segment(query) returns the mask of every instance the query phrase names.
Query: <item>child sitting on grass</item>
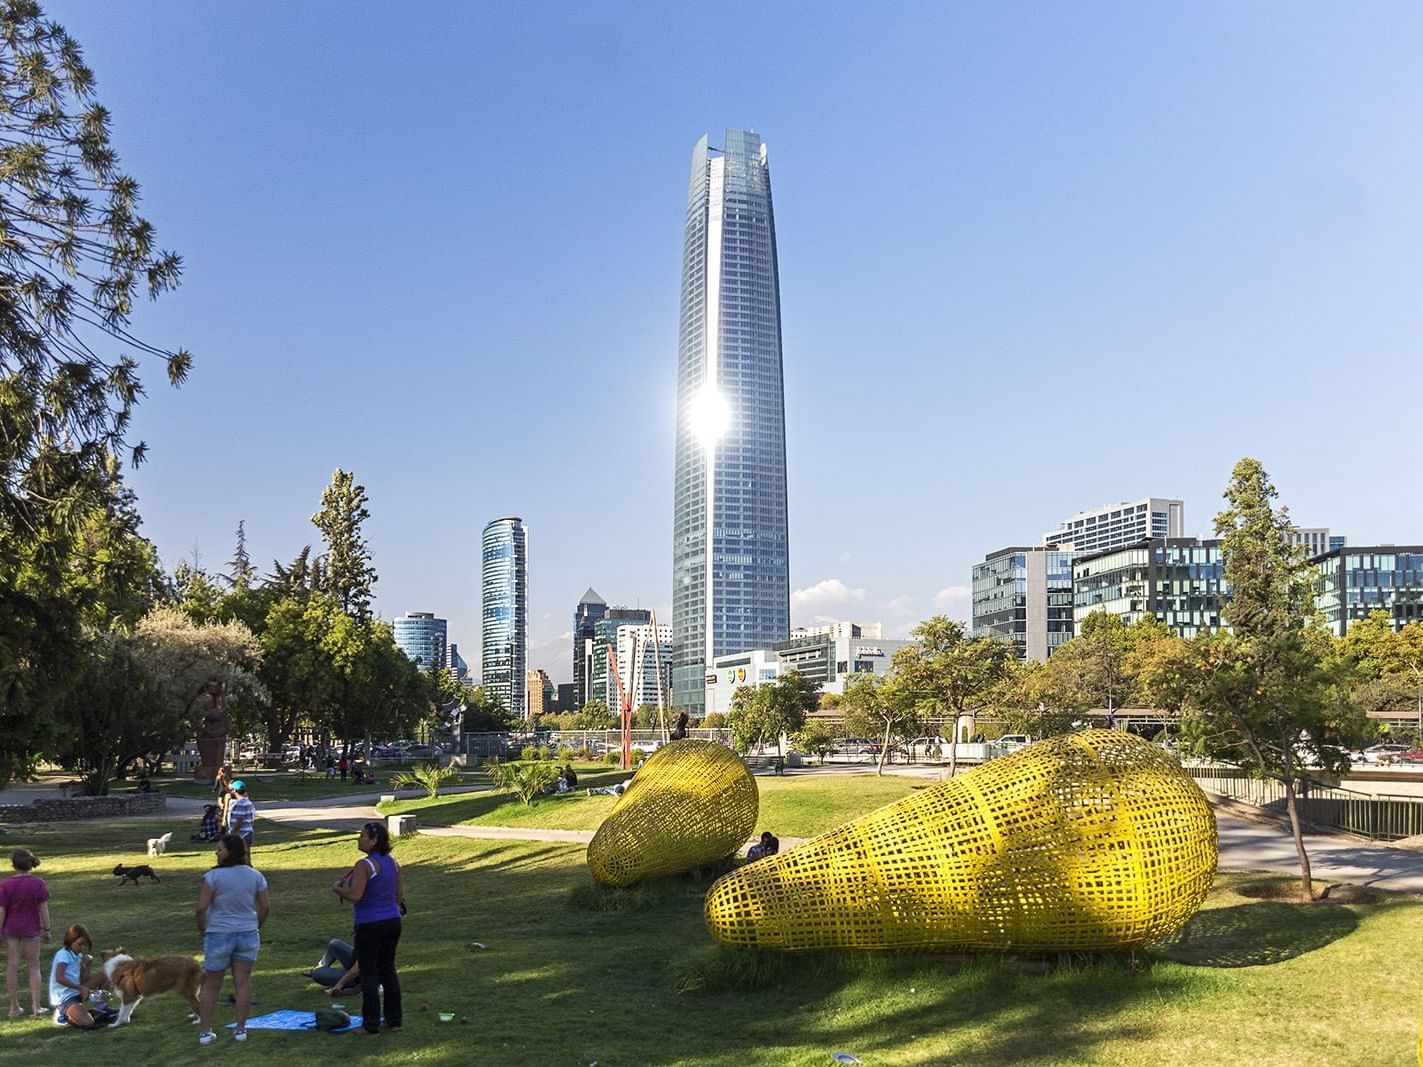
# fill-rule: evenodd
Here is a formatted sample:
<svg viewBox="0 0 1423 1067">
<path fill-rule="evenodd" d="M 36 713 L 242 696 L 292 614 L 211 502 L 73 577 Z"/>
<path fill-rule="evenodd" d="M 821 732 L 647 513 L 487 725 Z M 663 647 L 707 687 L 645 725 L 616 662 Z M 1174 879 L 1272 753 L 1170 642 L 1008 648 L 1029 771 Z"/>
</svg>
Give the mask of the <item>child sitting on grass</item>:
<svg viewBox="0 0 1423 1067">
<path fill-rule="evenodd" d="M 67 928 L 63 941 L 63 947 L 55 952 L 50 973 L 50 1001 L 55 1006 L 54 1021 L 56 1025 L 68 1025 L 83 1029 L 96 1029 L 106 1026 L 115 1016 L 105 1008 L 91 1013 L 88 1002 L 92 993 L 103 990 L 108 982 L 102 971 L 91 976 L 89 954 L 92 950 L 92 940 L 86 927 L 76 923 Z"/>
</svg>

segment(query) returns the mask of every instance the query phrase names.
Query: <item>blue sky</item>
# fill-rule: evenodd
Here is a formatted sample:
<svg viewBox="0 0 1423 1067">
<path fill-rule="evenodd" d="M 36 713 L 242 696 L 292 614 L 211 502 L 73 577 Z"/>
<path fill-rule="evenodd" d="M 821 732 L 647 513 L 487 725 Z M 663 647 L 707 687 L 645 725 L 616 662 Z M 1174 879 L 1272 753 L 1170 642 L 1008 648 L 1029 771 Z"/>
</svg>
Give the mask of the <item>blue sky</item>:
<svg viewBox="0 0 1423 1067">
<path fill-rule="evenodd" d="M 897 635 L 937 610 L 966 619 L 971 564 L 1004 544 L 1031 543 L 1072 511 L 1149 494 L 1184 498 L 1188 534 L 1206 534 L 1235 459 L 1260 457 L 1300 525 L 1327 525 L 1358 543 L 1423 542 L 1418 406 L 1423 307 L 1423 9 L 1405 4 L 720 4 L 636 4 L 113 4 L 65 0 L 46 5 L 87 50 L 125 167 L 143 184 L 146 214 L 187 263 L 184 286 L 137 316 L 144 337 L 193 350 L 197 367 L 185 388 L 168 390 L 155 368 L 136 424 L 152 458 L 133 478 L 149 534 L 170 565 L 186 555 L 221 570 L 240 519 L 264 571 L 317 537 L 309 519 L 334 468 L 352 469 L 369 494 L 379 611 L 435 610 L 471 662 L 478 647 L 479 531 L 492 516 L 522 514 L 531 538 L 531 663 L 566 681 L 570 613 L 585 588 L 670 616 L 673 403 L 682 222 L 691 148 L 701 133 L 752 127 L 769 143 L 780 253 L 788 429 L 793 617 L 882 621 Z"/>
</svg>

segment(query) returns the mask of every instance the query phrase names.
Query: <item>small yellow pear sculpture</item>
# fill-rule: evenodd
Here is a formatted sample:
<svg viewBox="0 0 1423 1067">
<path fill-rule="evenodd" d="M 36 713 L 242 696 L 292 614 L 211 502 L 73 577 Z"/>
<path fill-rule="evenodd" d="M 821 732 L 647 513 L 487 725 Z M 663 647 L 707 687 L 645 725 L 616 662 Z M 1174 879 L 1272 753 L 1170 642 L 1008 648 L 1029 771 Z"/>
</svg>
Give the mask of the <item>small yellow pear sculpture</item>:
<svg viewBox="0 0 1423 1067">
<path fill-rule="evenodd" d="M 705 917 L 713 937 L 726 945 L 779 949 L 939 947 L 1058 950 L 1119 948 L 1146 944 L 1179 929 L 1197 910 L 1212 884 L 1218 854 L 1215 818 L 1201 790 L 1170 756 L 1146 741 L 1121 731 L 1090 730 L 1046 740 L 929 787 L 777 856 L 746 865 L 717 881 L 706 898 Z"/>
<path fill-rule="evenodd" d="M 666 744 L 643 763 L 589 845 L 587 859 L 594 878 L 605 885 L 626 887 L 650 876 L 679 873 L 733 854 L 742 846 L 755 828 L 759 803 L 756 782 L 740 758 L 723 745 L 686 738 Z"/>
</svg>

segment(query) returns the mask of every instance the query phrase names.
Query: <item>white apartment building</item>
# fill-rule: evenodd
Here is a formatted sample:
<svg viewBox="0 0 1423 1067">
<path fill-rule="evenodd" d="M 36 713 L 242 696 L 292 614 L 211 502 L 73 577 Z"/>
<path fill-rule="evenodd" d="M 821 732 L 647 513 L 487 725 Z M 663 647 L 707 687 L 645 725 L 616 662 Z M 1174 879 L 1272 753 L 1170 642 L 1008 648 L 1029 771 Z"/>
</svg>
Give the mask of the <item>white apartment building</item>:
<svg viewBox="0 0 1423 1067">
<path fill-rule="evenodd" d="M 1057 529 L 1044 535 L 1043 544 L 1070 550 L 1077 557 L 1130 545 L 1149 538 L 1184 538 L 1184 505 L 1181 500 L 1158 498 L 1144 498 L 1134 501 L 1102 506 L 1078 513 L 1061 522 Z"/>
<path fill-rule="evenodd" d="M 671 625 L 657 625 L 657 639 L 654 644 L 653 627 L 649 624 L 618 625 L 616 633 L 616 650 L 618 671 L 624 685 L 632 696 L 632 707 L 659 704 L 658 680 L 660 671 L 662 705 L 670 708 L 671 671 L 673 648 L 673 629 Z M 615 709 L 619 706 L 615 683 L 610 678 L 608 683 L 609 693 L 606 699 L 609 707 Z"/>
</svg>

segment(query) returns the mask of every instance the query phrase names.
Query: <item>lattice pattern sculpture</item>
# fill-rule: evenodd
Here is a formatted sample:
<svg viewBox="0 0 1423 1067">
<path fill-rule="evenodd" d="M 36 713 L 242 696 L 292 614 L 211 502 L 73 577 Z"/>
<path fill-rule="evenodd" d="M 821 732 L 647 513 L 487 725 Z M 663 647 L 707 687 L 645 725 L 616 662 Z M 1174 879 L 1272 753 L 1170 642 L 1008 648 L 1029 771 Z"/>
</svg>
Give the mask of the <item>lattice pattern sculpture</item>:
<svg viewBox="0 0 1423 1067">
<path fill-rule="evenodd" d="M 1146 944 L 1180 928 L 1197 910 L 1212 884 L 1218 854 L 1214 814 L 1196 783 L 1162 749 L 1123 731 L 1090 730 L 1046 740 L 946 780 L 779 855 L 747 865 L 718 880 L 706 897 L 705 916 L 712 935 L 724 944 L 778 949 L 936 947 L 1058 950 L 1116 948 Z"/>
<path fill-rule="evenodd" d="M 735 853 L 753 832 L 760 807 L 756 782 L 740 758 L 723 745 L 685 738 L 665 745 L 645 761 L 591 841 L 586 858 L 594 877 L 602 884 L 627 887 L 649 876 L 679 873 Z"/>
</svg>

